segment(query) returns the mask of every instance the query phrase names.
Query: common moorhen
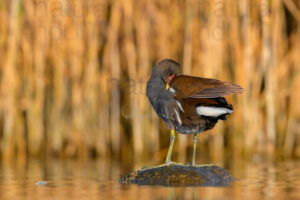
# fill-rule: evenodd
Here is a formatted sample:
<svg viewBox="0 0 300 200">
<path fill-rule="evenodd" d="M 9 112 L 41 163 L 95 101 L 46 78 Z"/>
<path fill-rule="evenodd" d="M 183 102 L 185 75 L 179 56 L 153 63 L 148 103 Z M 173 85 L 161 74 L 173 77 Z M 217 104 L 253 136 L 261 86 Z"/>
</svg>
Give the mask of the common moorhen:
<svg viewBox="0 0 300 200">
<path fill-rule="evenodd" d="M 236 93 L 242 93 L 244 90 L 239 85 L 212 79 L 181 75 L 181 65 L 170 59 L 165 59 L 161 61 L 153 68 L 151 76 L 147 83 L 146 94 L 154 109 L 158 116 L 164 120 L 167 126 L 171 131 L 170 145 L 166 159 L 166 164 L 172 164 L 171 157 L 176 131 L 182 134 L 193 134 L 193 154 L 192 165 L 195 165 L 195 156 L 196 150 L 197 134 L 207 130 L 212 129 L 219 120 L 225 120 L 227 115 L 233 112 L 233 108 L 232 105 L 228 104 L 224 96 Z"/>
</svg>

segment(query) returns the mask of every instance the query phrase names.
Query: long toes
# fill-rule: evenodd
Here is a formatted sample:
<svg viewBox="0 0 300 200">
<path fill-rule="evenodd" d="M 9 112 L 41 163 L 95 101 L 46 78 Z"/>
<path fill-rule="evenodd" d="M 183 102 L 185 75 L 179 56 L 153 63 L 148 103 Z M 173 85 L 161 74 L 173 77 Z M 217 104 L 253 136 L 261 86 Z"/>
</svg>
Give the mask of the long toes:
<svg viewBox="0 0 300 200">
<path fill-rule="evenodd" d="M 177 163 L 172 161 L 169 161 L 164 164 L 166 165 L 177 165 Z"/>
</svg>

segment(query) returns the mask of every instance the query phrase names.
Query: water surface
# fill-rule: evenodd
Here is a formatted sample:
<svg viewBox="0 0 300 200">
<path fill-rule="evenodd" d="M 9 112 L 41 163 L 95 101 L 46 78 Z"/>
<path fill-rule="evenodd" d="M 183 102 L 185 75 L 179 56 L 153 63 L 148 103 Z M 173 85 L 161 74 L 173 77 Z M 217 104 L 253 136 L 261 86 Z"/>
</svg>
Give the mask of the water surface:
<svg viewBox="0 0 300 200">
<path fill-rule="evenodd" d="M 73 199 L 178 199 L 224 200 L 229 199 L 286 199 L 293 200 L 300 199 L 300 161 L 265 162 L 241 161 L 232 163 L 223 167 L 240 180 L 227 187 L 174 187 L 152 186 L 122 185 L 117 181 L 128 172 L 133 169 L 138 169 L 140 166 L 130 165 L 123 165 L 117 162 L 101 160 L 90 160 L 62 161 L 58 160 L 44 161 L 36 161 L 23 162 L 2 162 L 0 165 L 0 199 Z"/>
</svg>

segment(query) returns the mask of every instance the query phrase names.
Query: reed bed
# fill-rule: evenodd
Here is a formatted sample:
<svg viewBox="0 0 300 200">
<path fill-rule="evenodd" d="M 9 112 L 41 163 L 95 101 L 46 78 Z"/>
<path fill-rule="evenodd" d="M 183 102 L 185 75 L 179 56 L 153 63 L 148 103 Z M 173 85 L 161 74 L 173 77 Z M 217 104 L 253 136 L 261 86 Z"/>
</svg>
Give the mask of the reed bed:
<svg viewBox="0 0 300 200">
<path fill-rule="evenodd" d="M 234 105 L 235 111 L 226 122 L 219 123 L 216 128 L 198 136 L 199 141 L 200 159 L 206 157 L 219 161 L 228 158 L 237 159 L 259 153 L 275 157 L 300 157 L 300 2 L 295 0 L 270 1 L 266 0 L 241 1 L 169 0 L 162 1 L 154 0 L 116 0 L 112 1 L 100 0 L 26 0 L 0 0 L 0 150 L 2 159 L 25 159 L 29 156 L 43 157 L 47 156 L 68 157 L 112 157 L 127 160 L 163 159 L 168 148 L 169 134 L 165 126 L 152 110 L 145 95 L 145 84 L 155 63 L 164 58 L 171 58 L 182 63 L 184 73 L 199 76 L 215 78 L 240 84 L 245 90 L 245 94 L 229 97 L 229 101 Z M 191 137 L 178 134 L 174 151 L 179 161 L 185 161 L 191 149 Z"/>
</svg>

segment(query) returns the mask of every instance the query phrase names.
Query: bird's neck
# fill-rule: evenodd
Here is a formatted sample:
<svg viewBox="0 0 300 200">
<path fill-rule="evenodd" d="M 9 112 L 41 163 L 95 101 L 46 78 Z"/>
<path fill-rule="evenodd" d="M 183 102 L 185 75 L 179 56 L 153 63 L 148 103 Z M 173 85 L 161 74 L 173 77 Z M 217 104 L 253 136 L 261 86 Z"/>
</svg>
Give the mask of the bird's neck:
<svg viewBox="0 0 300 200">
<path fill-rule="evenodd" d="M 147 83 L 146 94 L 152 104 L 155 104 L 157 97 L 162 93 L 166 91 L 165 88 L 165 82 L 160 78 L 162 77 L 156 76 L 151 76 L 150 80 Z"/>
</svg>

